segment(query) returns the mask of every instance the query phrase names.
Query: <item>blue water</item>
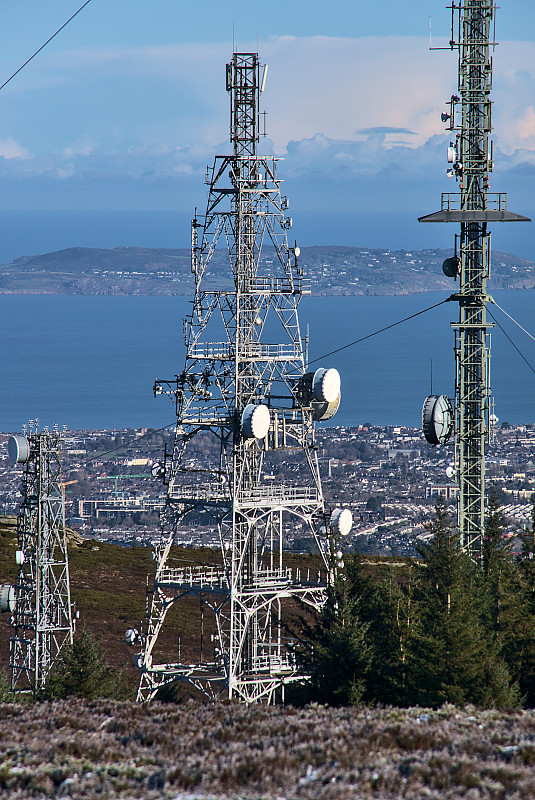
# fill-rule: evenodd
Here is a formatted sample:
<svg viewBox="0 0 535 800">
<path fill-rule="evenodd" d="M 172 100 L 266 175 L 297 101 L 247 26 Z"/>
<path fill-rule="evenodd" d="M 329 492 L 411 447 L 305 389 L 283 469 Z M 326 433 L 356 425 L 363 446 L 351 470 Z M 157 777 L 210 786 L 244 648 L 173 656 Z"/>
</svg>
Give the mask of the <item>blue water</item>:
<svg viewBox="0 0 535 800">
<path fill-rule="evenodd" d="M 2 368 L 2 390 L 0 394 L 0 431 L 19 431 L 29 419 L 40 418 L 40 425 L 65 424 L 70 428 L 157 427 L 173 422 L 174 408 L 167 397 L 152 397 L 153 380 L 169 378 L 182 370 L 184 359 L 181 319 L 190 307 L 186 297 L 42 296 L 0 296 L 0 353 Z M 341 409 L 330 424 L 351 425 L 362 423 L 419 425 L 422 401 L 430 391 L 432 360 L 433 392 L 454 395 L 453 335 L 449 324 L 458 313 L 455 304 L 448 304 L 318 362 L 316 366 L 336 366 L 341 373 L 343 389 Z M 302 332 L 310 324 L 310 360 L 316 358 L 444 299 L 444 294 L 432 293 L 405 297 L 304 298 L 300 308 Z M 496 413 L 502 422 L 522 423 L 535 422 L 535 376 L 498 328 L 493 332 L 491 373 Z M 498 303 L 533 334 L 534 291 L 494 293 Z M 496 311 L 497 318 L 534 368 L 535 364 L 535 343 Z"/>
<path fill-rule="evenodd" d="M 18 256 L 40 254 L 75 246 L 106 248 L 129 246 L 173 248 L 190 247 L 192 210 L 172 211 L 120 211 L 42 210 L 28 211 L 0 209 L 0 264 L 9 263 Z M 312 211 L 300 209 L 297 202 L 292 207 L 293 225 L 290 238 L 296 239 L 300 246 L 323 245 L 340 245 L 379 248 L 418 250 L 429 248 L 451 248 L 457 227 L 453 225 L 418 224 L 417 217 L 437 210 L 436 203 L 415 210 L 393 211 Z M 492 241 L 494 250 L 506 252 L 535 261 L 535 243 L 534 224 L 515 223 L 492 226 Z M 512 210 L 535 217 L 528 209 L 513 204 Z M 198 196 L 199 206 L 205 199 L 201 191 Z"/>
</svg>

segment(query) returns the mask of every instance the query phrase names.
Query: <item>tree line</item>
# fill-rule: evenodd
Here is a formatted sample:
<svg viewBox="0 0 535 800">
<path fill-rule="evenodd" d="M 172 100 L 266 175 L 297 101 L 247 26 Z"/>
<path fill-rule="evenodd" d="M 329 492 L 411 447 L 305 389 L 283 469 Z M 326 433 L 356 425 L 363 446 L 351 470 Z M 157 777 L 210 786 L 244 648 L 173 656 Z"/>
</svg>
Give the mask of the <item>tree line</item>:
<svg viewBox="0 0 535 800">
<path fill-rule="evenodd" d="M 438 706 L 446 702 L 462 705 L 470 703 L 483 707 L 535 707 L 535 505 L 532 512 L 531 526 L 519 534 L 522 550 L 514 554 L 512 540 L 504 537 L 505 522 L 494 498 L 490 500 L 480 561 L 476 564 L 461 547 L 460 537 L 442 500 L 437 504 L 433 521 L 429 525 L 430 540 L 417 546 L 419 556 L 404 572 L 402 580 L 392 567 L 388 577 L 379 582 L 369 575 L 361 555 L 345 554 L 344 565 L 328 590 L 326 606 L 313 624 L 302 620 L 296 657 L 311 680 L 289 692 L 292 703 L 315 701 L 334 705 L 375 704 Z"/>
</svg>

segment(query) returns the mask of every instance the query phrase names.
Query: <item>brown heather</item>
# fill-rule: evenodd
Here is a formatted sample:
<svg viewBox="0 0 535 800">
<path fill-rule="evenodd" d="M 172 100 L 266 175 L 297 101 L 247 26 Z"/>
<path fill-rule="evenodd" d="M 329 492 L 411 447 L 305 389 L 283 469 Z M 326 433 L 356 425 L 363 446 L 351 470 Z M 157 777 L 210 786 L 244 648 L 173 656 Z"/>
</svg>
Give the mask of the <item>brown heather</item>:
<svg viewBox="0 0 535 800">
<path fill-rule="evenodd" d="M 204 705 L 190 700 L 180 706 L 157 704 L 146 706 L 101 700 L 89 703 L 74 700 L 32 705 L 0 704 L 2 739 L 0 747 L 0 797 L 27 800 L 31 798 L 133 798 L 137 799 L 172 798 L 183 800 L 235 798 L 350 800 L 373 798 L 444 800 L 451 798 L 524 800 L 535 796 L 535 712 L 482 710 L 445 706 L 437 710 L 384 708 L 379 709 L 309 706 L 301 709 L 228 704 Z"/>
</svg>

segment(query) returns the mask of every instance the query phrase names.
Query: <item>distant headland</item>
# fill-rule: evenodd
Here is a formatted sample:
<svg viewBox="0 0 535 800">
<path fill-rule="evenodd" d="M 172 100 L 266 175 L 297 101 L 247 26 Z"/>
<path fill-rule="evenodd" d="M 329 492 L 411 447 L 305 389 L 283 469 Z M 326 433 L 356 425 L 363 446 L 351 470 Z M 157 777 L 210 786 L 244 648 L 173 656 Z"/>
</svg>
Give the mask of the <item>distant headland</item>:
<svg viewBox="0 0 535 800">
<path fill-rule="evenodd" d="M 154 249 L 138 247 L 119 247 L 112 249 L 73 247 L 40 255 L 18 257 L 10 264 L 0 266 L 0 294 L 155 295 L 187 295 L 194 292 L 189 249 Z M 333 245 L 301 248 L 300 263 L 311 294 L 340 296 L 401 295 L 454 289 L 455 283 L 441 272 L 443 260 L 451 255 L 451 251 L 442 249 L 398 250 Z M 500 252 L 493 252 L 491 289 L 530 289 L 535 287 L 535 262 Z M 204 280 L 206 289 L 223 290 L 230 288 L 230 267 L 226 253 L 216 251 L 205 273 Z M 259 274 L 265 277 L 275 273 L 273 249 L 265 247 L 259 259 Z"/>
</svg>

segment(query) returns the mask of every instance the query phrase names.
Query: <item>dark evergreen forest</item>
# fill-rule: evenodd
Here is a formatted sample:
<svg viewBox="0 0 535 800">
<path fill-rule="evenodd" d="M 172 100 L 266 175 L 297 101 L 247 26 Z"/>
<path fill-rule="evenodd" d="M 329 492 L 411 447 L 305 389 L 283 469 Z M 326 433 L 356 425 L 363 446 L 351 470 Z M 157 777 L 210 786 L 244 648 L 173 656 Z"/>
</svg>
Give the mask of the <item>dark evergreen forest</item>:
<svg viewBox="0 0 535 800">
<path fill-rule="evenodd" d="M 311 676 L 308 686 L 293 689 L 290 700 L 297 704 L 313 701 L 334 705 L 384 705 L 437 707 L 445 703 L 501 708 L 535 707 L 535 506 L 531 526 L 520 534 L 521 552 L 513 554 L 511 540 L 503 537 L 504 521 L 494 499 L 490 501 L 480 563 L 474 563 L 462 549 L 458 534 L 442 501 L 437 504 L 434 520 L 429 525 L 430 540 L 418 545 L 419 558 L 408 568 L 403 581 L 393 568 L 387 578 L 379 582 L 367 574 L 360 555 L 346 554 L 328 596 L 323 612 L 314 623 L 301 620 L 300 641 L 297 655 Z"/>
</svg>

